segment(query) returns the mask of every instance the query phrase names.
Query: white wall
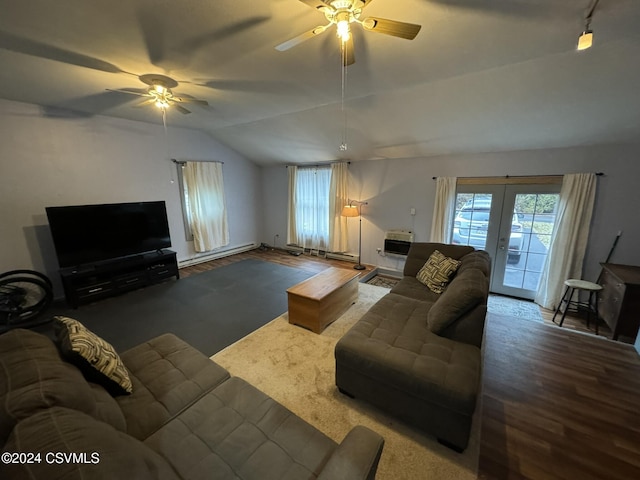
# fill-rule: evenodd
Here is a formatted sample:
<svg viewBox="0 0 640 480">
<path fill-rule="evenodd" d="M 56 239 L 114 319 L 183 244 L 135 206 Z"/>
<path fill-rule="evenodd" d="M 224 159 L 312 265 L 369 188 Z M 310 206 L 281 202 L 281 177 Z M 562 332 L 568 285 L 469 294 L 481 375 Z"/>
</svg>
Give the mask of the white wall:
<svg viewBox="0 0 640 480">
<path fill-rule="evenodd" d="M 287 242 L 288 195 L 288 175 L 286 167 L 280 166 L 279 167 L 265 168 L 262 169 L 262 176 L 263 184 L 262 188 L 263 202 L 263 219 L 262 242 L 272 246 L 280 247 L 284 247 Z M 274 238 L 277 234 L 278 238 Z"/>
<path fill-rule="evenodd" d="M 363 262 L 394 270 L 402 270 L 404 262 L 402 257 L 394 256 L 380 257 L 375 250 L 382 247 L 385 233 L 388 229 L 412 229 L 415 233 L 415 241 L 429 241 L 435 193 L 434 176 L 459 176 L 548 175 L 602 171 L 606 175 L 598 178 L 598 191 L 585 267 L 584 278 L 596 280 L 600 269 L 598 264 L 606 258 L 618 230 L 623 232 L 611 262 L 640 265 L 640 250 L 637 246 L 640 235 L 640 224 L 637 220 L 637 212 L 640 207 L 640 189 L 637 182 L 640 178 L 639 146 L 608 146 L 437 157 L 424 159 L 376 160 L 350 163 L 350 197 L 370 203 L 364 209 L 362 250 Z M 264 195 L 275 208 L 265 210 L 265 224 L 271 227 L 263 236 L 272 237 L 275 233 L 286 234 L 286 199 L 287 193 L 286 168 L 279 166 L 264 168 Z M 357 220 L 350 219 L 350 249 L 357 252 Z M 410 207 L 416 208 L 416 216 L 410 216 Z"/>
<path fill-rule="evenodd" d="M 45 118 L 38 106 L 0 100 L 0 237 L 2 241 L 0 252 L 0 272 L 14 269 L 27 268 L 45 272 L 58 284 L 57 263 L 45 213 L 46 206 L 160 200 L 166 201 L 173 249 L 177 252 L 179 261 L 194 257 L 193 242 L 186 242 L 178 185 L 175 165 L 168 159 L 191 160 L 216 160 L 224 162 L 224 175 L 231 247 L 259 241 L 261 224 L 260 208 L 261 190 L 261 172 L 257 166 L 200 131 L 175 128 L 168 126 L 169 151 L 163 126 L 99 116 L 88 118 Z"/>
</svg>

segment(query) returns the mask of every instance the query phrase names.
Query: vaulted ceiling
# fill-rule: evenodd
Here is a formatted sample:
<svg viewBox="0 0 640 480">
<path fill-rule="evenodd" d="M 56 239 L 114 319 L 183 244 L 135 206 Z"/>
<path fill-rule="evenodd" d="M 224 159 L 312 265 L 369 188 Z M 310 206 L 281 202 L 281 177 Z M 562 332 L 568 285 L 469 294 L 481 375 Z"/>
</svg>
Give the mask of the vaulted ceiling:
<svg viewBox="0 0 640 480">
<path fill-rule="evenodd" d="M 423 25 L 413 42 L 353 27 L 356 63 L 348 67 L 344 107 L 341 101 L 341 64 L 339 42 L 332 30 L 281 53 L 274 46 L 326 22 L 324 16 L 299 0 L 62 0 L 0 0 L 0 98 L 42 105 L 42 115 L 71 122 L 98 114 L 162 124 L 161 112 L 152 105 L 136 108 L 140 97 L 108 90 L 145 88 L 137 76 L 156 72 L 179 81 L 174 93 L 206 100 L 210 106 L 189 105 L 189 116 L 169 108 L 167 119 L 169 129 L 178 126 L 200 129 L 259 164 L 320 162 L 343 158 L 354 160 L 425 157 L 438 155 L 637 142 L 640 137 L 640 0 L 600 0 L 593 16 L 594 46 L 587 51 L 576 52 L 576 43 L 593 0 L 371 0 L 363 14 Z M 338 149 L 345 131 L 345 117 L 347 151 Z"/>
</svg>

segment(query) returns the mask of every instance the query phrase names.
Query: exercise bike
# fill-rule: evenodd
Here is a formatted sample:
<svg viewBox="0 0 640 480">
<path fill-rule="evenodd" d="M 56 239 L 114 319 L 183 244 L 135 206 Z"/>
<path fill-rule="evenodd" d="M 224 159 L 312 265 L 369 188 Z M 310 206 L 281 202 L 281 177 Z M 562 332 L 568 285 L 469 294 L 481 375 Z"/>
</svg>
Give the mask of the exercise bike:
<svg viewBox="0 0 640 480">
<path fill-rule="evenodd" d="M 46 275 L 30 270 L 14 270 L 0 274 L 0 333 L 16 328 L 29 328 L 49 322 L 51 318 L 42 318 L 41 314 L 50 306 L 53 300 L 53 290 L 51 281 Z"/>
</svg>

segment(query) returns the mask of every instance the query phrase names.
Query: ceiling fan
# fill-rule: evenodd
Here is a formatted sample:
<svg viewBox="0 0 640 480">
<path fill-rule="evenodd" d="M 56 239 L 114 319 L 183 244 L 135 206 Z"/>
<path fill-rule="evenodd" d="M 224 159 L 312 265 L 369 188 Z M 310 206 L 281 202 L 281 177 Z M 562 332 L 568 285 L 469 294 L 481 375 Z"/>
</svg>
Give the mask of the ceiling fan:
<svg viewBox="0 0 640 480">
<path fill-rule="evenodd" d="M 324 32 L 332 26 L 336 25 L 337 34 L 341 42 L 346 48 L 346 54 L 343 61 L 345 65 L 351 65 L 356 61 L 353 52 L 353 42 L 350 25 L 355 22 L 361 25 L 365 30 L 384 34 L 406 39 L 413 40 L 421 29 L 421 25 L 413 24 L 375 17 L 360 19 L 363 9 L 369 5 L 373 0 L 299 0 L 303 3 L 323 13 L 330 23 L 318 26 L 311 30 L 275 46 L 276 50 L 285 51 L 299 44 Z"/>
<path fill-rule="evenodd" d="M 141 81 L 149 86 L 147 89 L 107 89 L 108 91 L 140 96 L 148 98 L 137 105 L 139 107 L 153 104 L 164 111 L 169 108 L 174 108 L 182 114 L 188 114 L 192 112 L 180 104 L 187 103 L 205 106 L 209 105 L 207 101 L 194 98 L 190 96 L 178 96 L 173 93 L 172 88 L 178 87 L 178 82 L 172 78 L 159 74 L 145 74 L 138 77 Z"/>
</svg>

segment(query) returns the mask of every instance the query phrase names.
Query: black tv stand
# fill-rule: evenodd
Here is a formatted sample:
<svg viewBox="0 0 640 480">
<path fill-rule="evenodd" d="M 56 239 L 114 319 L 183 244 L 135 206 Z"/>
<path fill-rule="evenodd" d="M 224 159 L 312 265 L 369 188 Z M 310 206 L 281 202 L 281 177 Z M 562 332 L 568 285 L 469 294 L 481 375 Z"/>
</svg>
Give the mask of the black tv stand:
<svg viewBox="0 0 640 480">
<path fill-rule="evenodd" d="M 110 261 L 93 264 L 82 265 L 77 267 L 61 269 L 60 273 L 67 302 L 71 307 L 76 308 L 80 305 L 85 304 L 157 283 L 174 276 L 179 280 L 179 272 L 177 264 L 176 253 L 170 250 L 158 250 L 147 253 L 126 257 L 118 258 Z"/>
</svg>

